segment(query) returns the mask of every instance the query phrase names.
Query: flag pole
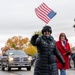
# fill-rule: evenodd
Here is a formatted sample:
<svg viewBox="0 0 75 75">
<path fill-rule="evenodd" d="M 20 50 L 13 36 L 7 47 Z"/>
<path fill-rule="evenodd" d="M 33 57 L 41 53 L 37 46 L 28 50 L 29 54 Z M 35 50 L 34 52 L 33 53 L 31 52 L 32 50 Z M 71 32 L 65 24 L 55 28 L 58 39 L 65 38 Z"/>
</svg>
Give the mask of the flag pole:
<svg viewBox="0 0 75 75">
<path fill-rule="evenodd" d="M 49 24 L 45 24 L 45 26 L 47 25 Z"/>
</svg>

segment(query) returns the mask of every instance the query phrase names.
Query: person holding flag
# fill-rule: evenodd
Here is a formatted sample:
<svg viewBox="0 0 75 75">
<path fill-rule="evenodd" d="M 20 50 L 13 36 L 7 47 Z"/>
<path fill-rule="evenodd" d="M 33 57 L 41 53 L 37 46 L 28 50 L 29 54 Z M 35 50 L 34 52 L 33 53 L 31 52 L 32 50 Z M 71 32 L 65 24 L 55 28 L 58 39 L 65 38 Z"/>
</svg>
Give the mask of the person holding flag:
<svg viewBox="0 0 75 75">
<path fill-rule="evenodd" d="M 31 39 L 31 43 L 32 45 L 37 47 L 38 54 L 35 62 L 34 75 L 59 75 L 58 72 L 57 64 L 56 60 L 56 56 L 58 58 L 62 65 L 63 67 L 65 64 L 65 62 L 59 51 L 57 50 L 56 43 L 53 37 L 51 36 L 52 30 L 50 26 L 46 25 L 46 27 L 45 25 L 41 31 L 42 35 L 38 36 L 38 34 L 33 35 Z"/>
<path fill-rule="evenodd" d="M 56 45 L 58 49 L 65 61 L 65 66 L 63 67 L 60 61 L 57 59 L 58 69 L 60 69 L 60 75 L 66 75 L 66 69 L 69 69 L 70 67 L 69 61 L 70 63 L 69 56 L 71 55 L 71 51 L 70 48 L 71 50 L 70 45 L 68 42 L 68 40 L 65 34 L 66 33 L 61 33 L 60 32 L 59 39 L 56 43 Z"/>
</svg>

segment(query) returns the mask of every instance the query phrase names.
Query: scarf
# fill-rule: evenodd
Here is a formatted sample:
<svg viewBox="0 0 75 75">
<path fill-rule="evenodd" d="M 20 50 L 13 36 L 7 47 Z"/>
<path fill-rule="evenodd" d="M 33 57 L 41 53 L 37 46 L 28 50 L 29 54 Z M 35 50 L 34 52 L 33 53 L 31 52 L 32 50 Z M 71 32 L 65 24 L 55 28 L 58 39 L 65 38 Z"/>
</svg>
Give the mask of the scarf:
<svg viewBox="0 0 75 75">
<path fill-rule="evenodd" d="M 62 41 L 61 40 L 61 44 L 65 50 L 66 48 L 66 40 Z"/>
</svg>

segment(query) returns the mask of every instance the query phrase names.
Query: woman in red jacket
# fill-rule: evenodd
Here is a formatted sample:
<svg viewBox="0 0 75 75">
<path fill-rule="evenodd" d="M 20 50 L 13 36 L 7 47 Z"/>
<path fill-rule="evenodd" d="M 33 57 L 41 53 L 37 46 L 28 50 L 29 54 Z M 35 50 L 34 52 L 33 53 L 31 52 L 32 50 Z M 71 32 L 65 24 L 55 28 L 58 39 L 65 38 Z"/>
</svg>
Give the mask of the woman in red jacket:
<svg viewBox="0 0 75 75">
<path fill-rule="evenodd" d="M 59 51 L 63 57 L 65 61 L 65 65 L 64 68 L 58 59 L 57 60 L 58 69 L 60 69 L 60 75 L 66 75 L 66 69 L 69 69 L 70 65 L 69 67 L 69 55 L 71 54 L 70 51 L 70 46 L 68 42 L 68 40 L 65 34 L 66 33 L 61 33 L 59 36 L 59 41 L 56 42 L 57 47 Z"/>
</svg>

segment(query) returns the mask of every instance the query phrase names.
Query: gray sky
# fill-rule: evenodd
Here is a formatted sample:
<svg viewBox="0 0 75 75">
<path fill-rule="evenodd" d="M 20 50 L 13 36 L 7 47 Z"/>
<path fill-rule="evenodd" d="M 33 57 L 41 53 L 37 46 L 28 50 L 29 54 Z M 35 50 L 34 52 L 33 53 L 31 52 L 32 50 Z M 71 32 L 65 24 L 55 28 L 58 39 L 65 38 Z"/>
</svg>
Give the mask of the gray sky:
<svg viewBox="0 0 75 75">
<path fill-rule="evenodd" d="M 59 38 L 58 37 L 61 32 L 65 32 L 68 38 L 69 38 L 73 37 L 73 39 L 70 40 L 73 40 L 74 39 L 74 29 L 73 29 L 75 14 L 75 0 L 0 0 L 0 43 L 4 43 L 8 38 L 15 35 L 16 37 L 16 35 L 20 35 L 25 37 L 29 37 L 30 38 L 34 32 L 35 31 L 41 30 L 42 28 L 45 24 L 45 23 L 36 16 L 34 9 L 44 2 L 45 3 L 52 9 L 56 12 L 57 12 L 57 15 L 50 21 L 48 25 L 50 25 L 51 26 L 53 31 L 52 34 L 55 38 Z"/>
</svg>

